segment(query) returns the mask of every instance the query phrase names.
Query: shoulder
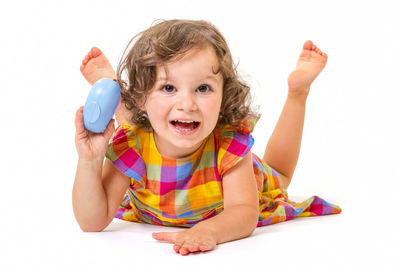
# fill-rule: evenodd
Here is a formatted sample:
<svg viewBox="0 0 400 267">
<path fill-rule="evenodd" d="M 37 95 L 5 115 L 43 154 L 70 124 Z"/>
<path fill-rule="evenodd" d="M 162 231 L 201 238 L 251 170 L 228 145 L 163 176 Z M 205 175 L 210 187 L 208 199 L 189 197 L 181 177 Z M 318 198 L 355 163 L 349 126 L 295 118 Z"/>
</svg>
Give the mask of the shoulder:
<svg viewBox="0 0 400 267">
<path fill-rule="evenodd" d="M 123 123 L 118 126 L 115 130 L 113 135 L 110 140 L 111 143 L 111 141 L 115 143 L 122 142 L 126 139 L 127 140 L 134 138 L 137 136 L 141 136 L 151 131 L 150 130 L 143 128 L 140 127 L 136 125 L 132 125 L 128 123 Z"/>
<path fill-rule="evenodd" d="M 118 170 L 128 176 L 136 180 L 141 179 L 145 173 L 145 169 L 143 160 L 141 156 L 141 149 L 140 140 L 149 133 L 147 130 L 137 126 L 133 126 L 128 123 L 123 123 L 117 127 L 113 135 L 110 139 L 108 147 L 106 154 L 106 158 L 109 159 Z"/>
<path fill-rule="evenodd" d="M 119 152 L 122 152 L 129 148 L 133 148 L 134 149 L 140 147 L 141 140 L 148 137 L 151 133 L 151 129 L 142 128 L 136 125 L 132 125 L 128 123 L 123 123 L 118 126 L 115 130 L 112 136 L 109 141 L 109 150 L 110 150 L 118 155 Z"/>
<path fill-rule="evenodd" d="M 241 121 L 238 126 L 226 125 L 218 127 L 214 131 L 216 150 L 218 154 L 217 164 L 220 175 L 223 175 L 227 170 L 231 168 L 238 163 L 241 159 L 245 157 L 251 149 L 254 143 L 254 139 L 251 134 L 253 130 L 255 125 L 260 117 L 259 113 L 254 115 L 248 116 L 245 120 Z"/>
<path fill-rule="evenodd" d="M 217 126 L 214 131 L 214 135 L 222 139 L 234 139 L 236 134 L 236 136 L 247 136 L 252 133 L 257 123 L 261 116 L 260 114 L 252 114 L 247 116 L 244 120 L 240 121 L 238 124 L 234 126 L 229 124 L 221 125 L 217 125 Z"/>
</svg>

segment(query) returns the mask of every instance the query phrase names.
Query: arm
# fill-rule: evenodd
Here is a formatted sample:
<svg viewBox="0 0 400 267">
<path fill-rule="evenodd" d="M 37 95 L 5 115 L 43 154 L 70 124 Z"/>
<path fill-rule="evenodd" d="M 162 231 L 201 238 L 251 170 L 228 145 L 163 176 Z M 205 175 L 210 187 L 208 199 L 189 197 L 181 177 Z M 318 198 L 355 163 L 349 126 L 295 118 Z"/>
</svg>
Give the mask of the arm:
<svg viewBox="0 0 400 267">
<path fill-rule="evenodd" d="M 259 212 L 258 192 L 253 170 L 251 156 L 251 152 L 235 166 L 226 173 L 223 178 L 224 202 L 224 211 L 214 217 L 201 222 L 197 224 L 188 230 L 179 232 L 169 232 L 153 233 L 153 238 L 162 241 L 166 241 L 174 243 L 174 250 L 182 255 L 186 255 L 190 252 L 213 250 L 217 244 L 239 239 L 249 236 L 254 230 L 257 224 Z"/>
<path fill-rule="evenodd" d="M 77 112 L 75 122 L 77 131 L 75 141 L 79 157 L 72 195 L 72 201 L 75 218 L 83 231 L 101 231 L 111 222 L 126 191 L 129 185 L 130 181 L 128 177 L 118 171 L 109 160 L 106 160 L 103 168 L 103 161 L 108 141 L 113 131 L 113 122 L 111 122 L 104 134 L 96 134 L 88 132 L 83 126 L 82 107 Z"/>
<path fill-rule="evenodd" d="M 88 162 L 83 160 L 79 160 L 74 184 L 72 198 L 75 217 L 82 230 L 86 232 L 101 231 L 108 226 L 114 217 L 126 191 L 129 185 L 129 178 L 117 170 L 107 158 L 104 164 L 104 168 L 101 164 L 94 162 Z"/>
<path fill-rule="evenodd" d="M 259 204 L 257 187 L 252 165 L 251 152 L 250 152 L 235 166 L 224 174 L 223 181 L 224 205 L 224 211 L 214 217 L 199 223 L 192 228 L 197 229 L 207 229 L 215 233 L 217 244 L 239 239 L 247 237 L 252 234 L 257 225 L 259 212 Z"/>
</svg>

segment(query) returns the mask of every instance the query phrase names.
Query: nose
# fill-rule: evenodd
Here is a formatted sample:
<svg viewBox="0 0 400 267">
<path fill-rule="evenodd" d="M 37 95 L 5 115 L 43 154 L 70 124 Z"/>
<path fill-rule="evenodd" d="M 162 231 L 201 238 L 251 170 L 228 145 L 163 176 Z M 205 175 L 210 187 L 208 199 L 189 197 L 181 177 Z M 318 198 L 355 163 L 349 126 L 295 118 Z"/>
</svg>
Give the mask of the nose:
<svg viewBox="0 0 400 267">
<path fill-rule="evenodd" d="M 192 112 L 197 110 L 198 108 L 197 104 L 196 103 L 195 94 L 191 92 L 181 92 L 181 93 L 177 95 L 177 99 L 176 106 L 177 110 L 187 112 Z"/>
</svg>

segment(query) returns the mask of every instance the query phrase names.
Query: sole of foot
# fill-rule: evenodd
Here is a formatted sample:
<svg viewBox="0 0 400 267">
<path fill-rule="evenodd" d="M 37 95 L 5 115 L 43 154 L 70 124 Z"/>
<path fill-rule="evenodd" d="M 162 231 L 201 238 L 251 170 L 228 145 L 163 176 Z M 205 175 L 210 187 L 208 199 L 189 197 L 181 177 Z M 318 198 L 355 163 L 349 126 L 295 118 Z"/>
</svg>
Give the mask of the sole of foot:
<svg viewBox="0 0 400 267">
<path fill-rule="evenodd" d="M 89 52 L 84 58 L 80 67 L 80 71 L 87 81 L 92 85 L 98 80 L 102 78 L 106 78 L 115 79 L 116 75 L 110 63 L 106 57 L 99 48 L 93 46 Z"/>
<path fill-rule="evenodd" d="M 323 69 L 325 67 L 328 58 L 327 54 L 322 52 L 312 41 L 306 41 L 304 44 L 295 69 L 289 76 L 288 81 L 289 91 L 293 93 L 300 94 L 304 91 L 304 94 L 308 94 L 309 89 L 311 84 Z"/>
</svg>

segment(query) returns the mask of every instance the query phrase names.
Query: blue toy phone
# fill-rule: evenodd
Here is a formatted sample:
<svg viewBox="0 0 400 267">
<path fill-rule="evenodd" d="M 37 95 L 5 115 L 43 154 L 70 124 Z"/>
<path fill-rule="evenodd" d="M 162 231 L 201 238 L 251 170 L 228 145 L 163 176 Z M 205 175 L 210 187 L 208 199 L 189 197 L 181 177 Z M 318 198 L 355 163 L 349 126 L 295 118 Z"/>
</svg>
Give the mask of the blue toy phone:
<svg viewBox="0 0 400 267">
<path fill-rule="evenodd" d="M 87 98 L 83 111 L 83 115 L 84 125 L 87 130 L 97 133 L 103 133 L 107 127 L 114 114 L 119 102 L 121 91 L 120 86 L 116 82 L 111 79 L 104 78 L 97 81 L 92 87 Z"/>
</svg>

